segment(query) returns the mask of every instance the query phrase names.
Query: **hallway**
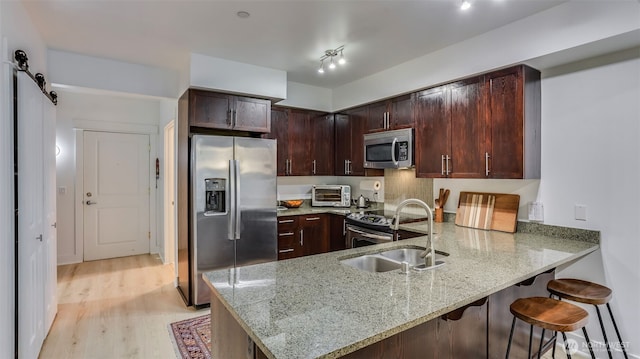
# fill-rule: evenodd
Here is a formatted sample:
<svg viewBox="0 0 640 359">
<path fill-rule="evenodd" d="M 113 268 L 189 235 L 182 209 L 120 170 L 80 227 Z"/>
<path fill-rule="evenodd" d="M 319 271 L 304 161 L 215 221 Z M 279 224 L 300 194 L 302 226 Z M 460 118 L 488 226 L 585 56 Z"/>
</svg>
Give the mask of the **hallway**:
<svg viewBox="0 0 640 359">
<path fill-rule="evenodd" d="M 66 358 L 70 359 L 119 358 L 175 358 L 167 325 L 172 322 L 209 313 L 208 308 L 197 311 L 190 307 L 186 307 L 173 283 L 174 271 L 173 265 L 163 265 L 158 256 L 149 254 L 65 265 L 58 267 L 58 313 L 40 354 L 41 359 Z"/>
</svg>

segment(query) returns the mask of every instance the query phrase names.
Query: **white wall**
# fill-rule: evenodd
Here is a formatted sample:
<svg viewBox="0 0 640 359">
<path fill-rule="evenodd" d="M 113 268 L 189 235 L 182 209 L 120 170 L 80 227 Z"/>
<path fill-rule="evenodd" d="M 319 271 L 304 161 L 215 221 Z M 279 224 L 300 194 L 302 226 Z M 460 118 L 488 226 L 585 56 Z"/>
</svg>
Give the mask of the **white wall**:
<svg viewBox="0 0 640 359">
<path fill-rule="evenodd" d="M 200 88 L 252 95 L 259 97 L 278 99 L 284 99 L 287 95 L 287 75 L 285 71 L 268 68 L 192 53 L 190 67 L 190 86 Z"/>
<path fill-rule="evenodd" d="M 96 57 L 49 49 L 48 54 L 48 59 L 51 76 L 50 83 L 87 88 L 144 95 L 175 98 L 179 97 L 179 75 L 178 71 Z"/>
<path fill-rule="evenodd" d="M 13 111 L 12 107 L 13 81 L 10 66 L 3 62 L 8 61 L 13 61 L 13 54 L 16 49 L 23 49 L 28 55 L 31 72 L 41 72 L 49 79 L 46 63 L 46 49 L 42 40 L 27 15 L 21 2 L 10 2 L 0 1 L 0 45 L 2 49 L 0 71 L 0 289 L 2 293 L 0 297 L 0 358 L 14 358 L 15 320 L 14 253 L 14 203 L 13 194 L 14 190 L 13 181 Z"/>
<path fill-rule="evenodd" d="M 81 240 L 81 236 L 75 239 L 75 202 L 76 165 L 75 160 L 76 136 L 74 128 L 83 128 L 79 123 L 93 122 L 100 126 L 125 131 L 129 128 L 155 126 L 155 133 L 151 135 L 153 141 L 162 143 L 162 136 L 158 142 L 158 124 L 171 114 L 161 113 L 161 100 L 156 98 L 140 97 L 134 97 L 123 95 L 73 92 L 61 88 L 57 88 L 59 102 L 57 112 L 57 124 L 56 139 L 61 151 L 57 159 L 57 185 L 59 190 L 57 206 L 58 214 L 58 260 L 60 264 L 81 262 L 83 257 Z M 162 218 L 162 207 L 161 202 L 155 207 L 151 207 L 151 215 L 155 218 L 150 223 L 156 223 L 156 218 Z M 151 251 L 156 253 L 161 237 L 152 238 Z M 152 150 L 151 157 L 151 165 L 155 166 L 155 160 L 162 152 L 157 153 Z M 162 187 L 159 181 L 157 190 L 152 186 L 152 196 L 158 198 L 155 193 L 162 192 Z M 60 195 L 60 188 L 64 188 L 66 193 Z M 156 230 L 152 229 L 157 234 L 161 234 Z M 161 224 L 155 227 L 162 228 Z"/>
<path fill-rule="evenodd" d="M 278 105 L 329 112 L 332 112 L 332 92 L 330 89 L 288 81 L 287 84 L 287 95 L 286 99 L 277 103 Z"/>
<path fill-rule="evenodd" d="M 538 199 L 544 203 L 546 224 L 601 230 L 601 257 L 579 262 L 560 272 L 558 276 L 570 276 L 602 282 L 614 290 L 612 305 L 624 339 L 631 342 L 631 354 L 640 355 L 640 307 L 637 302 L 640 297 L 640 209 L 637 205 L 640 201 L 640 47 L 543 71 L 542 88 L 542 177 Z M 574 220 L 574 204 L 587 204 L 587 221 Z M 589 328 L 591 333 L 598 333 L 597 320 L 591 320 Z"/>
</svg>

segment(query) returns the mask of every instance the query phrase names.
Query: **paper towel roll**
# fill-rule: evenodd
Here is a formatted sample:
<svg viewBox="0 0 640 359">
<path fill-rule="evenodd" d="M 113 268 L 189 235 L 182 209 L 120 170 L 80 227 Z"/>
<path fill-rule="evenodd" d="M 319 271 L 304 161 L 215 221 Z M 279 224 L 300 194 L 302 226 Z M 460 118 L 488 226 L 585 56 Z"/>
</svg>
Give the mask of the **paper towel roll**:
<svg viewBox="0 0 640 359">
<path fill-rule="evenodd" d="M 360 181 L 360 189 L 363 190 L 377 191 L 380 190 L 381 186 L 381 182 L 379 181 L 370 180 Z"/>
</svg>

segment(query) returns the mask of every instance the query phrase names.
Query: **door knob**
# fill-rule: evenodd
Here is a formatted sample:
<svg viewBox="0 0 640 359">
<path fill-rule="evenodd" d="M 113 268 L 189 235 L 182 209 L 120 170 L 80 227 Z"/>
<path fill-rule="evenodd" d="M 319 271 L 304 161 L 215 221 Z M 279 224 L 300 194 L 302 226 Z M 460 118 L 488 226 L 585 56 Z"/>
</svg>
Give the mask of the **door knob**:
<svg viewBox="0 0 640 359">
<path fill-rule="evenodd" d="M 86 204 L 89 205 L 97 204 L 97 202 L 94 202 L 90 200 L 88 200 L 87 199 Z"/>
</svg>

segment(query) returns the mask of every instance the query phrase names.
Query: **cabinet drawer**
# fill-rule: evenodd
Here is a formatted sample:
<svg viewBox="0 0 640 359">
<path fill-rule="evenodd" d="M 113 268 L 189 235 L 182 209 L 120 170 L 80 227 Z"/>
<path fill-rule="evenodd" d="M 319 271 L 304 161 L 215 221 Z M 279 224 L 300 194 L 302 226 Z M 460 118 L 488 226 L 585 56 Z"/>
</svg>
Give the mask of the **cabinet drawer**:
<svg viewBox="0 0 640 359">
<path fill-rule="evenodd" d="M 278 228 L 278 232 L 286 230 L 294 230 L 298 225 L 298 216 L 287 216 L 285 217 L 279 217 L 277 218 Z"/>
<path fill-rule="evenodd" d="M 289 231 L 286 230 L 282 231 L 278 230 L 278 260 L 288 259 L 300 256 L 300 248 L 298 236 L 298 231 L 293 230 Z"/>
</svg>

